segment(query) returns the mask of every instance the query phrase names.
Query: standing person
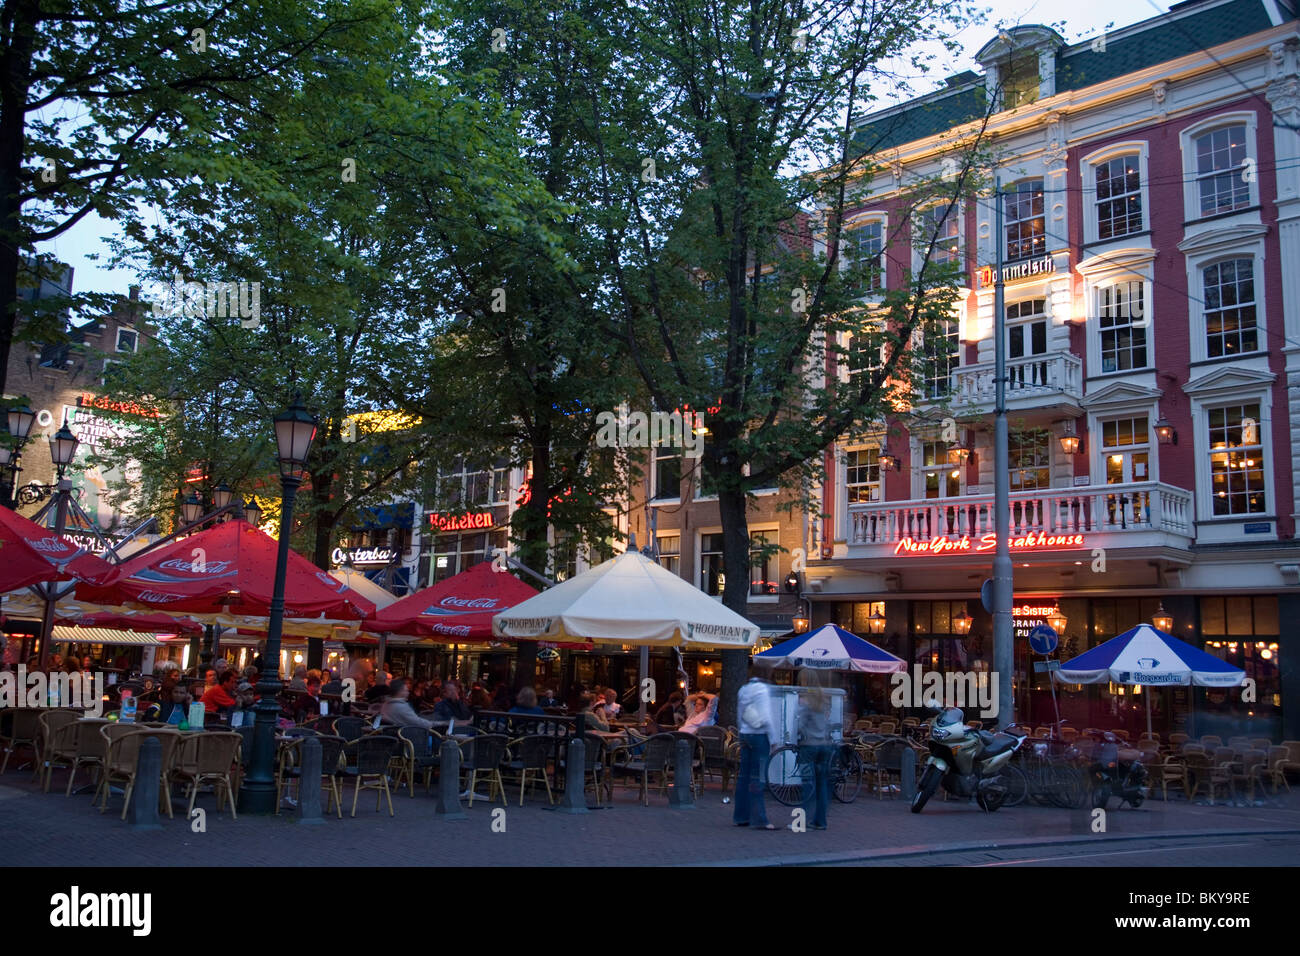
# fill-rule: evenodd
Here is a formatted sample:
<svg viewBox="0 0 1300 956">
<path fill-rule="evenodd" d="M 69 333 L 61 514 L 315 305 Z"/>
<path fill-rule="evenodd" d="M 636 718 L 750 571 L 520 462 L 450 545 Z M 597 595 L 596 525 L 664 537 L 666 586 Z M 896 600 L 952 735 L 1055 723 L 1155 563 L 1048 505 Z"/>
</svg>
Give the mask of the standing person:
<svg viewBox="0 0 1300 956">
<path fill-rule="evenodd" d="M 773 830 L 777 828 L 767 821 L 763 791 L 768 760 L 776 748 L 772 741 L 779 743 L 780 733 L 772 715 L 772 707 L 767 683 L 755 675 L 742 687 L 738 694 L 739 732 L 741 744 L 741 757 L 736 783 L 733 823 L 738 826 L 751 826 L 758 829 Z"/>
<path fill-rule="evenodd" d="M 797 716 L 799 763 L 812 769 L 814 778 L 811 788 L 805 779 L 806 794 L 804 808 L 810 826 L 814 829 L 823 830 L 827 828 L 827 813 L 830 794 L 830 764 L 833 748 L 829 724 L 829 700 L 821 687 L 811 687 L 800 695 Z"/>
</svg>

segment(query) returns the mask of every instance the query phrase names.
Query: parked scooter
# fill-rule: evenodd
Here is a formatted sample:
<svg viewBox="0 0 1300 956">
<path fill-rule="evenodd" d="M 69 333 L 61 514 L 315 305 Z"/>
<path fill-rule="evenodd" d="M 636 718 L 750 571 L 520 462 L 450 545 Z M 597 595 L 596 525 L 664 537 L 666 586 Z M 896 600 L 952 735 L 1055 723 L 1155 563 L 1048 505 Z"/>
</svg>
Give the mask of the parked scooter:
<svg viewBox="0 0 1300 956">
<path fill-rule="evenodd" d="M 911 807 L 912 812 L 919 813 L 941 785 L 951 795 L 968 798 L 974 796 L 982 809 L 992 812 L 1000 808 L 1007 797 L 1008 785 L 1005 775 L 1013 755 L 1027 737 L 1013 728 L 995 734 L 973 729 L 964 723 L 962 710 L 949 707 L 930 720 L 929 753 Z"/>
<path fill-rule="evenodd" d="M 1125 801 L 1136 809 L 1149 794 L 1147 769 L 1141 764 L 1139 751 L 1131 749 L 1116 735 L 1107 730 L 1088 734 L 1094 743 L 1088 766 L 1091 803 L 1094 808 L 1104 808 L 1112 795 L 1119 797 L 1121 807 Z"/>
</svg>

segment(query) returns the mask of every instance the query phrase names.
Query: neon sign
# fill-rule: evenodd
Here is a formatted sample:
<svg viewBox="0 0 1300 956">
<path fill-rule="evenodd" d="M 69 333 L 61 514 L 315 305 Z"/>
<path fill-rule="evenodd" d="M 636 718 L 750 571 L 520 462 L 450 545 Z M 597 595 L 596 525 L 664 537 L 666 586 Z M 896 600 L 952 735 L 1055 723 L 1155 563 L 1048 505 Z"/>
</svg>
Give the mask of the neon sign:
<svg viewBox="0 0 1300 956">
<path fill-rule="evenodd" d="M 995 533 L 988 533 L 974 540 L 968 535 L 956 539 L 940 538 L 928 541 L 916 541 L 906 538 L 898 541 L 894 554 L 945 554 L 954 553 L 963 554 L 984 553 L 995 550 L 997 546 L 997 537 Z M 1009 548 L 1013 551 L 1056 550 L 1085 547 L 1085 534 L 1051 535 L 1039 532 L 1009 539 Z"/>
<path fill-rule="evenodd" d="M 96 396 L 88 392 L 84 392 L 76 398 L 79 407 L 95 408 L 146 417 L 156 418 L 162 416 L 160 411 L 149 409 L 132 401 L 120 401 L 101 396 Z"/>
<path fill-rule="evenodd" d="M 447 515 L 431 511 L 428 516 L 431 525 L 442 532 L 484 529 L 491 529 L 495 523 L 495 518 L 491 512 L 479 512 L 462 515 Z"/>
<path fill-rule="evenodd" d="M 1004 282 L 1013 282 L 1055 272 L 1055 259 L 1051 255 L 1005 267 L 1002 271 L 1002 278 Z M 976 274 L 979 280 L 979 289 L 986 289 L 994 285 L 995 278 L 993 266 L 985 266 L 978 268 Z"/>
</svg>

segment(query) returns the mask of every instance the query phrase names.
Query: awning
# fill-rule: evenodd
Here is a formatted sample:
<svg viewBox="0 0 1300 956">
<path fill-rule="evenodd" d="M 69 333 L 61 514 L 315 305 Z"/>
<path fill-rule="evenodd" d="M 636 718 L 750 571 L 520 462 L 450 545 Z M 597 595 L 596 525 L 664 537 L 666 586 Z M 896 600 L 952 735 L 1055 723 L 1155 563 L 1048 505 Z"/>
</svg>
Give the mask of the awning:
<svg viewBox="0 0 1300 956">
<path fill-rule="evenodd" d="M 54 625 L 52 632 L 52 641 L 89 644 L 156 646 L 162 643 L 152 634 L 106 628 L 90 627 L 77 627 Z"/>
</svg>

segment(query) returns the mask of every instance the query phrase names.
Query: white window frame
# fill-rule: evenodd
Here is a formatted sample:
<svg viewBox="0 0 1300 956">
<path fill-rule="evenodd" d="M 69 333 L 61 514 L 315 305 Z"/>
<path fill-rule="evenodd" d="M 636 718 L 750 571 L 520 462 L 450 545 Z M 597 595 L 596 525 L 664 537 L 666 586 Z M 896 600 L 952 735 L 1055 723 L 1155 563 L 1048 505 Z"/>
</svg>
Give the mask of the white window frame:
<svg viewBox="0 0 1300 956">
<path fill-rule="evenodd" d="M 1254 208 L 1256 220 L 1261 205 L 1258 175 L 1246 182 L 1249 192 L 1249 200 L 1246 206 L 1232 212 L 1202 214 L 1200 203 L 1200 183 L 1197 165 L 1196 139 L 1219 128 L 1242 124 L 1246 125 L 1246 158 L 1258 162 L 1257 117 L 1255 111 L 1235 111 L 1219 114 L 1184 128 L 1179 132 L 1183 161 L 1184 197 L 1184 221 L 1190 224 L 1201 220 L 1225 218 L 1229 216 L 1243 214 Z"/>
<path fill-rule="evenodd" d="M 854 443 L 844 448 L 844 477 L 843 482 L 845 505 L 850 506 L 856 503 L 849 500 L 848 456 L 854 453 L 875 451 L 879 456 L 881 449 L 879 444 L 861 443 Z M 879 504 L 884 502 L 885 472 L 877 460 L 876 466 L 878 479 L 874 482 L 856 483 L 860 486 L 870 487 L 873 483 L 878 490 L 878 495 L 874 501 L 864 502 L 857 502 L 857 504 Z"/>
<path fill-rule="evenodd" d="M 1191 293 L 1188 297 L 1190 329 L 1190 358 L 1192 364 L 1211 362 L 1232 362 L 1259 356 L 1267 352 L 1268 337 L 1264 233 L 1252 239 L 1233 238 L 1225 242 L 1207 246 L 1185 256 L 1189 289 Z M 1257 347 L 1255 351 L 1211 358 L 1208 353 L 1207 340 L 1208 332 L 1202 270 L 1221 260 L 1246 258 L 1253 259 L 1252 273 L 1255 290 L 1256 331 Z"/>
<path fill-rule="evenodd" d="M 1248 522 L 1271 522 L 1273 532 L 1266 538 L 1261 534 L 1257 540 L 1271 540 L 1276 538 L 1278 509 L 1275 487 L 1276 449 L 1271 440 L 1271 410 L 1272 388 L 1244 390 L 1231 395 L 1215 395 L 1211 397 L 1191 396 L 1191 402 L 1196 450 L 1195 463 L 1198 525 L 1238 525 Z M 1267 508 L 1266 512 L 1255 514 L 1215 516 L 1213 512 L 1213 490 L 1211 482 L 1210 457 L 1212 453 L 1209 436 L 1208 414 L 1211 409 L 1229 406 L 1256 404 L 1260 406 L 1258 429 L 1261 448 L 1264 459 L 1264 490 Z M 1198 533 L 1198 539 L 1204 539 L 1204 533 Z"/>
<path fill-rule="evenodd" d="M 1042 191 L 1043 248 L 1042 252 L 1025 257 L 1011 258 L 1007 236 L 1007 230 L 1010 224 L 1004 209 L 1001 233 L 995 237 L 997 242 L 1002 243 L 1003 254 L 1005 262 L 1010 263 L 1027 261 L 1038 255 L 1047 255 L 1052 246 L 1049 240 L 1049 205 L 1047 195 L 1047 174 L 1027 174 L 1008 184 L 1008 188 L 1003 190 L 1000 199 L 1004 204 L 1010 192 L 1010 187 L 1018 187 L 1024 182 L 1037 181 Z M 1031 220 L 1023 219 L 1016 222 L 1026 222 Z M 1016 189 L 1017 194 L 1022 191 Z"/>
<path fill-rule="evenodd" d="M 1081 169 L 1084 201 L 1084 245 L 1130 242 L 1133 237 L 1151 231 L 1151 212 L 1148 185 L 1148 163 L 1149 145 L 1146 139 L 1113 144 L 1088 154 L 1081 159 Z M 1140 230 L 1121 236 L 1101 239 L 1099 233 L 1097 182 L 1097 166 L 1112 160 L 1131 155 L 1138 156 L 1140 183 L 1139 191 L 1142 210 L 1142 221 Z"/>
<path fill-rule="evenodd" d="M 1148 456 L 1148 475 L 1144 480 L 1151 483 L 1159 482 L 1160 445 L 1155 432 L 1156 413 L 1154 404 L 1148 405 L 1143 404 L 1130 410 L 1110 410 L 1090 416 L 1089 433 L 1095 440 L 1090 442 L 1092 450 L 1089 473 L 1095 477 L 1093 483 L 1099 486 L 1105 486 L 1106 460 L 1111 449 L 1137 449 L 1146 448 Z M 1108 422 L 1143 418 L 1147 421 L 1147 441 L 1145 445 L 1109 446 L 1104 445 L 1104 424 Z"/>
<path fill-rule="evenodd" d="M 1153 269 L 1156 249 L 1148 247 L 1128 247 L 1106 255 L 1092 257 L 1079 264 L 1077 268 L 1084 278 L 1083 294 L 1087 309 L 1085 322 L 1088 378 L 1134 375 L 1149 375 L 1157 365 L 1157 352 L 1152 319 L 1154 315 L 1156 290 L 1153 279 Z M 1147 315 L 1147 366 L 1143 369 L 1102 372 L 1100 312 L 1100 290 L 1111 285 L 1136 281 L 1144 282 L 1143 300 Z"/>
<path fill-rule="evenodd" d="M 1152 358 L 1153 343 L 1150 299 L 1153 284 L 1147 278 L 1136 276 L 1114 277 L 1109 281 L 1089 288 L 1091 317 L 1095 317 L 1095 329 L 1097 353 L 1097 374 L 1102 375 L 1130 374 L 1148 372 L 1153 369 Z M 1128 324 L 1130 330 L 1139 329 L 1143 332 L 1145 360 L 1143 365 L 1125 369 L 1105 370 L 1102 346 L 1103 334 L 1109 330 L 1102 328 L 1102 298 L 1108 294 L 1114 296 L 1120 285 L 1138 286 L 1141 291 L 1142 313 L 1134 316 L 1131 306 Z"/>
<path fill-rule="evenodd" d="M 678 538 L 677 551 L 669 554 L 676 557 L 677 565 L 677 570 L 673 572 L 680 578 L 683 566 L 682 561 L 681 540 L 682 534 L 680 529 L 674 529 L 657 532 L 656 539 L 656 547 L 657 551 L 660 555 L 659 562 L 662 567 L 664 557 L 660 543 L 667 538 Z"/>
<path fill-rule="evenodd" d="M 851 267 L 848 237 L 854 230 L 872 224 L 880 224 L 882 249 L 881 247 L 880 260 L 881 264 L 879 289 L 868 291 L 861 298 L 868 302 L 878 301 L 889 288 L 889 280 L 888 276 L 890 239 L 888 214 L 883 211 L 873 210 L 860 212 L 846 218 L 840 237 L 841 250 L 840 261 L 840 271 L 845 271 Z"/>
<path fill-rule="evenodd" d="M 959 200 L 952 209 L 951 217 L 956 220 L 958 252 L 955 262 L 964 272 L 965 266 L 965 220 L 963 203 Z M 913 234 L 911 238 L 913 247 L 912 268 L 914 274 L 920 270 L 924 257 L 924 250 L 917 245 L 924 237 Z M 943 200 L 937 203 L 930 203 L 918 209 L 917 221 L 924 224 L 922 216 L 927 215 L 932 210 L 948 206 L 948 200 Z"/>
<path fill-rule="evenodd" d="M 721 534 L 723 529 L 719 526 L 700 528 L 695 535 L 695 579 L 694 586 L 707 594 L 702 585 L 702 576 L 704 572 L 703 555 L 703 536 L 713 534 Z M 775 578 L 778 583 L 778 593 L 770 595 L 754 595 L 749 593 L 749 582 L 747 579 L 746 594 L 747 603 L 777 603 L 782 599 L 779 584 L 782 580 L 780 569 L 781 552 L 777 551 L 773 556 L 775 564 Z M 760 533 L 774 535 L 776 542 L 780 543 L 780 526 L 776 523 L 760 523 L 749 526 L 748 531 L 752 539 L 753 535 Z M 720 603 L 723 595 L 708 595 Z"/>
<path fill-rule="evenodd" d="M 941 441 L 936 437 L 932 439 L 913 435 L 910 441 L 910 460 L 914 463 L 912 469 L 912 500 L 954 501 L 968 494 L 966 466 L 947 463 L 941 470 L 939 465 L 924 465 L 924 445 L 929 444 L 945 445 L 945 450 L 954 443 Z M 942 480 L 946 480 L 945 475 L 954 470 L 958 471 L 959 490 L 957 496 L 941 496 L 936 499 L 925 499 L 925 476 L 930 472 L 938 472 Z"/>
<path fill-rule="evenodd" d="M 115 353 L 135 354 L 138 350 L 139 338 L 139 330 L 123 327 L 118 327 L 115 331 Z M 121 337 L 124 332 L 134 336 L 134 346 L 128 350 L 121 347 Z"/>
<path fill-rule="evenodd" d="M 661 446 L 651 446 L 650 451 L 650 506 L 680 504 L 681 493 L 680 484 L 672 495 L 661 495 L 661 491 L 658 487 L 658 452 Z M 675 449 L 680 462 L 685 460 L 680 449 Z M 679 478 L 684 477 L 684 469 L 679 464 Z"/>
</svg>

